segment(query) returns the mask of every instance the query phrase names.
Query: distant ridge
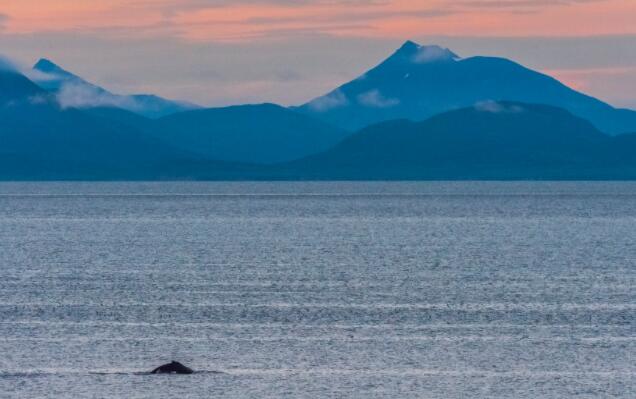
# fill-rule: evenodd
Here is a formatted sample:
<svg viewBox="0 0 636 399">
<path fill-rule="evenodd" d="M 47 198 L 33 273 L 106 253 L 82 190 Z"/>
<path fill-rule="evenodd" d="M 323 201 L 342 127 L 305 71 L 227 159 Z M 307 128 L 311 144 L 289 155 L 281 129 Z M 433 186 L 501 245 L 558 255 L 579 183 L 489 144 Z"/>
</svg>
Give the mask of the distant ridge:
<svg viewBox="0 0 636 399">
<path fill-rule="evenodd" d="M 550 106 L 507 102 L 485 102 L 475 106 L 440 114 L 422 122 L 399 120 L 385 122 L 365 128 L 326 152 L 295 162 L 288 166 L 288 170 L 304 178 L 369 180 L 488 179 L 605 179 L 636 178 L 636 135 L 628 134 L 612 137 L 602 133 L 590 123 L 562 109 Z"/>
<path fill-rule="evenodd" d="M 274 104 L 259 104 L 195 110 L 179 113 L 162 118 L 151 124 L 147 130 L 152 136 L 176 147 L 201 154 L 211 159 L 227 161 L 259 163 L 272 163 L 289 161 L 324 151 L 336 144 L 347 136 L 348 132 L 307 116 Z"/>
<path fill-rule="evenodd" d="M 589 120 L 604 133 L 615 134 L 636 131 L 636 111 L 616 109 L 601 101 L 573 90 L 548 76 L 531 70 L 505 58 L 487 57 L 461 58 L 450 50 L 437 46 L 423 46 L 408 40 L 392 55 L 376 67 L 325 95 L 317 98 L 299 107 L 300 111 L 346 129 L 356 130 L 377 122 L 401 118 L 419 121 L 439 113 L 470 106 L 482 101 L 515 101 L 551 105 L 567 109 L 576 115 Z"/>
</svg>

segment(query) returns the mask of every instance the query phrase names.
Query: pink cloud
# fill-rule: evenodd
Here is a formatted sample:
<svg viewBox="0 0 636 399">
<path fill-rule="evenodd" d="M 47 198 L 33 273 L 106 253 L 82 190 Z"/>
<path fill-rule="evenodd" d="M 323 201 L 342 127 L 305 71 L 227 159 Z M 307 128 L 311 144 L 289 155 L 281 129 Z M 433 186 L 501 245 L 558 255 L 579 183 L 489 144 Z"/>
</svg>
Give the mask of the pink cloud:
<svg viewBox="0 0 636 399">
<path fill-rule="evenodd" d="M 632 0 L 425 0 L 416 2 L 409 0 L 360 1 L 308 0 L 295 1 L 283 0 L 109 0 L 82 2 L 71 0 L 0 0 L 0 11 L 7 17 L 4 23 L 5 31 L 14 34 L 52 31 L 96 33 L 102 35 L 125 35 L 129 37 L 165 36 L 197 41 L 235 41 L 274 38 L 282 39 L 300 34 L 317 34 L 338 36 L 402 38 L 425 35 L 502 36 L 533 36 L 548 35 L 571 36 L 620 34 L 636 34 L 636 26 L 633 22 L 636 11 L 636 3 Z"/>
</svg>

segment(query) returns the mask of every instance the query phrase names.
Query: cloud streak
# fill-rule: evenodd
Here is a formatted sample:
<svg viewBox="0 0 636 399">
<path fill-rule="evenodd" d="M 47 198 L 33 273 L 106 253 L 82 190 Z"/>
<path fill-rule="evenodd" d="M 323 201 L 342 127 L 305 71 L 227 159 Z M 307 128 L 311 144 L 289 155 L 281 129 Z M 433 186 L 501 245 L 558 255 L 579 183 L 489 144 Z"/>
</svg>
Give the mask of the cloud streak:
<svg viewBox="0 0 636 399">
<path fill-rule="evenodd" d="M 309 103 L 309 107 L 313 109 L 314 111 L 323 112 L 336 108 L 340 108 L 349 104 L 349 100 L 343 92 L 339 90 L 337 90 L 327 95 L 316 99 Z"/>
<path fill-rule="evenodd" d="M 107 0 L 79 3 L 73 0 L 23 0 L 19 2 L 0 0 L 5 18 L 0 17 L 0 26 L 10 33 L 21 34 L 40 32 L 75 32 L 136 38 L 151 37 L 169 37 L 192 41 L 236 41 L 260 39 L 283 39 L 292 37 L 299 33 L 359 37 L 411 37 L 424 34 L 482 35 L 487 34 L 508 35 L 567 34 L 571 35 L 636 33 L 632 19 L 636 12 L 636 3 L 632 0 L 433 0 L 416 2 L 409 0 L 340 0 L 235 0 Z"/>
<path fill-rule="evenodd" d="M 62 86 L 57 94 L 57 98 L 58 102 L 62 108 L 87 108 L 113 106 L 120 107 L 124 105 L 115 102 L 112 95 L 106 94 L 86 85 L 69 83 Z"/>
<path fill-rule="evenodd" d="M 486 101 L 479 102 L 474 105 L 474 109 L 480 112 L 491 113 L 495 114 L 510 113 L 514 114 L 524 112 L 524 108 L 518 105 L 502 103 L 490 100 Z"/>
<path fill-rule="evenodd" d="M 398 99 L 390 98 L 385 97 L 379 90 L 375 89 L 359 95 L 358 98 L 358 102 L 362 105 L 373 108 L 388 108 L 396 106 L 400 104 L 400 102 Z"/>
</svg>

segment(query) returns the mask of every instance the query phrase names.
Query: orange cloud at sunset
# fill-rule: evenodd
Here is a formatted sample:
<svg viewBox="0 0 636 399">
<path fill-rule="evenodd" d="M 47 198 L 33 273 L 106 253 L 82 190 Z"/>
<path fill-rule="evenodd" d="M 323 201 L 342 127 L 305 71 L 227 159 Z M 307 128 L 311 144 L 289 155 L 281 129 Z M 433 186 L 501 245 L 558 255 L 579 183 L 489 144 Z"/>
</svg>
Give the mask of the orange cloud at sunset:
<svg viewBox="0 0 636 399">
<path fill-rule="evenodd" d="M 55 0 L 0 0 L 0 14 L 4 16 L 4 33 L 19 34 L 42 32 L 59 32 L 94 33 L 102 35 L 122 35 L 134 37 L 159 36 L 175 37 L 193 41 L 237 41 L 264 38 L 281 38 L 301 34 L 319 34 L 339 36 L 401 38 L 424 35 L 503 36 L 575 36 L 629 34 L 636 34 L 636 1 L 630 0 L 436 0 L 336 1 L 320 0 L 296 2 L 280 0 L 261 1 L 253 0 L 97 0 L 93 1 Z"/>
</svg>

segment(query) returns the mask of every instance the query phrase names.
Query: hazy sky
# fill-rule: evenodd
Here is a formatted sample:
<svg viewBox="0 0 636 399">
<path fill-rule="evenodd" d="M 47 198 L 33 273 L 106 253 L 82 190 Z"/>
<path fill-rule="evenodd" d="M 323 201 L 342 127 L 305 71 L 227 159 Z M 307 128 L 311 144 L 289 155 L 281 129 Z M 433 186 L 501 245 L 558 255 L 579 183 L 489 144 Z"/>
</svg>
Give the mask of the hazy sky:
<svg viewBox="0 0 636 399">
<path fill-rule="evenodd" d="M 406 39 L 449 47 L 461 56 L 494 55 L 509 57 L 530 67 L 550 73 L 572 86 L 619 106 L 636 107 L 636 0 L 226 0 L 0 0 L 0 53 L 26 66 L 45 56 L 66 68 L 113 91 L 124 93 L 148 92 L 210 105 L 271 101 L 286 104 L 301 103 L 357 76 L 386 57 Z"/>
</svg>

